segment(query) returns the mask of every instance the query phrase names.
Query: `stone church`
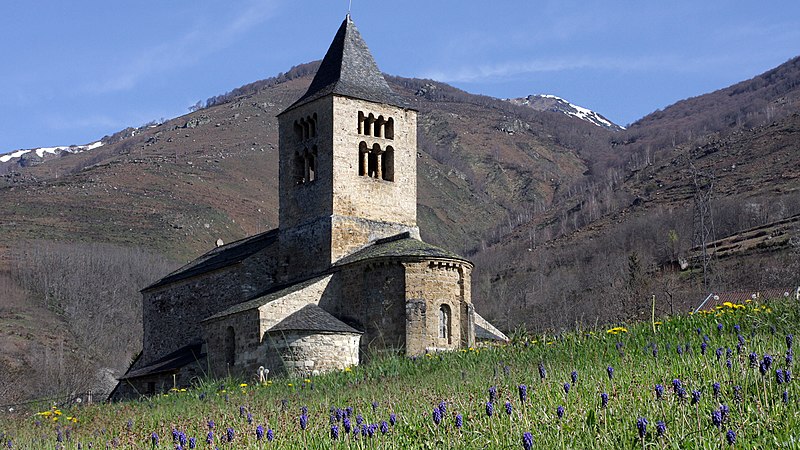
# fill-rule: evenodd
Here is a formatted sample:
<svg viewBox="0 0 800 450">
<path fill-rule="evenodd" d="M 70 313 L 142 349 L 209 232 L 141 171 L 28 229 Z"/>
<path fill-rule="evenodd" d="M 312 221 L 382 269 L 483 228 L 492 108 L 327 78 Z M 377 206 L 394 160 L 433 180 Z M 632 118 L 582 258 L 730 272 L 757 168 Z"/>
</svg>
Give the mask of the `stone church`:
<svg viewBox="0 0 800 450">
<path fill-rule="evenodd" d="M 336 34 L 307 92 L 279 115 L 279 228 L 219 246 L 143 290 L 143 350 L 116 386 L 112 398 L 126 398 L 162 392 L 174 387 L 187 386 L 198 377 L 235 375 L 251 378 L 262 365 L 272 373 L 305 376 L 359 364 L 381 352 L 399 352 L 409 356 L 468 347 L 478 339 L 507 339 L 474 311 L 470 291 L 471 262 L 461 256 L 421 241 L 416 216 L 417 113 L 390 89 L 349 15 Z"/>
</svg>

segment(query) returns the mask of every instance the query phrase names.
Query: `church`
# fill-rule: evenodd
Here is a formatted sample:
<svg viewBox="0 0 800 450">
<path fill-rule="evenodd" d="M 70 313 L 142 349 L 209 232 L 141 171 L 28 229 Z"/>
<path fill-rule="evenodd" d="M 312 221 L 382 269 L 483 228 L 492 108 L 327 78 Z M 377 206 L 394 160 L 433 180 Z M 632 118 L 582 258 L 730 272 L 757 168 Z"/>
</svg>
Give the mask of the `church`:
<svg viewBox="0 0 800 450">
<path fill-rule="evenodd" d="M 417 112 L 391 91 L 349 14 L 338 30 L 307 92 L 279 114 L 279 228 L 215 248 L 143 290 L 143 349 L 111 394 L 113 399 L 132 398 L 187 386 L 201 377 L 241 376 L 251 379 L 262 365 L 275 375 L 306 376 L 352 367 L 386 351 L 411 356 L 474 346 L 476 339 L 508 339 L 474 311 L 470 289 L 472 263 L 463 257 L 420 240 L 416 202 Z"/>
</svg>

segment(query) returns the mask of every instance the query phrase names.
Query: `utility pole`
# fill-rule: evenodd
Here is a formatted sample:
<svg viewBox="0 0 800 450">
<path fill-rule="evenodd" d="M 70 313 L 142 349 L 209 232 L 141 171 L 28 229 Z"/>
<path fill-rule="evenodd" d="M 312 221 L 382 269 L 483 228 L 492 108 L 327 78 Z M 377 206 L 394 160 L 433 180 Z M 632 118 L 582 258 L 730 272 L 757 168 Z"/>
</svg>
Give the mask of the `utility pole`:
<svg viewBox="0 0 800 450">
<path fill-rule="evenodd" d="M 693 246 L 700 246 L 702 258 L 703 280 L 703 289 L 707 292 L 715 280 L 714 265 L 716 254 L 715 234 L 711 204 L 713 197 L 714 178 L 713 174 L 699 170 L 692 163 L 691 168 L 694 187 L 693 239 Z M 709 245 L 713 245 L 713 251 L 709 252 Z"/>
</svg>

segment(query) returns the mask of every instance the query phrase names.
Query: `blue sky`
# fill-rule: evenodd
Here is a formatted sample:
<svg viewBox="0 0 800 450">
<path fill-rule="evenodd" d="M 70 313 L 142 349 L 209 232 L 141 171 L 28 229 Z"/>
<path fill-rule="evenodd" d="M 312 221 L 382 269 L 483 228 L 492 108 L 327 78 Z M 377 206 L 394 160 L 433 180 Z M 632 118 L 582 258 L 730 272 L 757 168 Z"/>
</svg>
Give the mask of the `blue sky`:
<svg viewBox="0 0 800 450">
<path fill-rule="evenodd" d="M 623 125 L 681 99 L 706 93 L 757 75 L 800 54 L 800 1 L 707 1 L 538 1 L 406 0 L 393 2 L 353 0 L 352 16 L 384 73 L 440 80 L 474 93 L 504 98 L 539 93 L 553 94 L 594 110 Z M 189 105 L 256 80 L 273 76 L 297 64 L 321 58 L 348 9 L 348 0 L 251 0 L 219 1 L 187 0 L 119 2 L 92 0 L 30 0 L 1 2 L 0 9 L 0 48 L 4 52 L 0 73 L 0 154 L 22 148 L 89 143 L 123 128 L 187 113 Z"/>
</svg>

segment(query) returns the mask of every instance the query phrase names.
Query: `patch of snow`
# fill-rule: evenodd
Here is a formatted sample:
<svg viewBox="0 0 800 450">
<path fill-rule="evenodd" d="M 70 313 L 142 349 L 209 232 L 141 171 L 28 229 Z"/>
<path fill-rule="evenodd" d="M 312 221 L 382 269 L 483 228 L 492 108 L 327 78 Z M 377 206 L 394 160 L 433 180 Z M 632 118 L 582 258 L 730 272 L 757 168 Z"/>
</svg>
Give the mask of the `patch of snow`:
<svg viewBox="0 0 800 450">
<path fill-rule="evenodd" d="M 36 155 L 41 158 L 46 154 L 51 154 L 55 155 L 61 152 L 78 153 L 83 151 L 92 150 L 104 145 L 101 140 L 90 144 L 75 146 L 64 146 L 46 147 L 16 151 L 5 155 L 0 155 L 0 163 L 5 163 L 15 158 L 17 158 L 34 151 Z"/>
<path fill-rule="evenodd" d="M 9 161 L 14 158 L 18 158 L 32 151 L 30 150 L 20 150 L 15 152 L 8 154 L 0 156 L 0 162 L 4 163 Z"/>
</svg>

